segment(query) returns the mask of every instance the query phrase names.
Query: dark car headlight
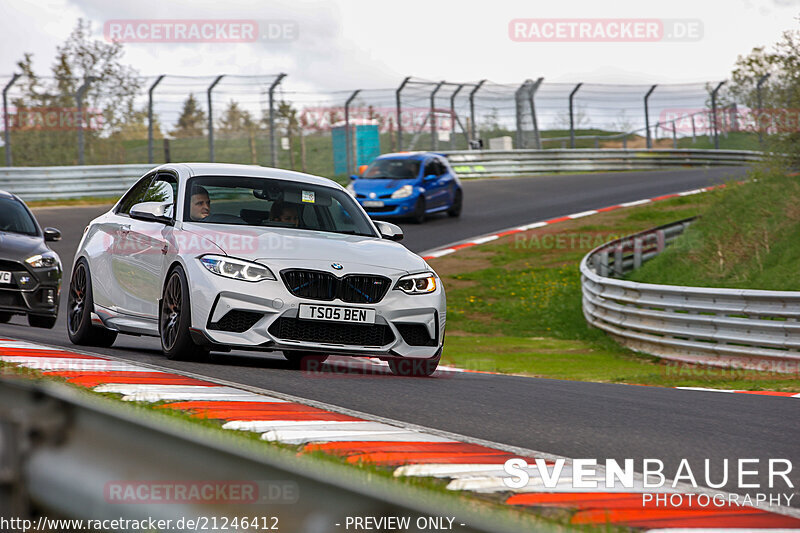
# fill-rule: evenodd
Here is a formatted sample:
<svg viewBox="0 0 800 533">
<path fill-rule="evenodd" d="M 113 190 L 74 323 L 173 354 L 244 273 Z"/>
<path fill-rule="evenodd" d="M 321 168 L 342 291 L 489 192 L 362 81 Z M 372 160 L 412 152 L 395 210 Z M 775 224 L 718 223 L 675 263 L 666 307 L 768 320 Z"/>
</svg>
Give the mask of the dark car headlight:
<svg viewBox="0 0 800 533">
<path fill-rule="evenodd" d="M 394 288 L 401 290 L 407 294 L 426 294 L 435 292 L 438 284 L 436 274 L 432 272 L 425 272 L 425 273 L 409 275 L 403 277 L 399 279 Z"/>
<path fill-rule="evenodd" d="M 53 267 L 59 265 L 59 261 L 57 256 L 53 253 L 49 252 L 45 252 L 45 253 L 32 256 L 26 259 L 25 262 L 29 265 L 34 268 L 46 268 Z"/>
</svg>

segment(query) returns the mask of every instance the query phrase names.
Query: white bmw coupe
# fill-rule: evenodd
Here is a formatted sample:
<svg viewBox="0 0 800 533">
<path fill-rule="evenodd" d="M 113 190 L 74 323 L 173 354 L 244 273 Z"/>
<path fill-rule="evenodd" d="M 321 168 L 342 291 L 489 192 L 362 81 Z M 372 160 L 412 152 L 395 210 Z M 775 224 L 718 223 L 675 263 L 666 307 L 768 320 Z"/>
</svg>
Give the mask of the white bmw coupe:
<svg viewBox="0 0 800 533">
<path fill-rule="evenodd" d="M 279 351 L 300 368 L 333 354 L 377 357 L 387 361 L 395 375 L 432 375 L 442 354 L 447 305 L 441 281 L 427 263 L 395 241 L 402 239 L 402 230 L 393 224 L 371 220 L 345 189 L 329 179 L 263 167 L 220 164 L 169 164 L 155 168 L 134 184 L 111 210 L 89 223 L 75 256 L 68 296 L 67 330 L 73 344 L 110 346 L 119 334 L 160 336 L 163 352 L 170 359 L 198 359 L 213 351 L 248 350 Z"/>
</svg>

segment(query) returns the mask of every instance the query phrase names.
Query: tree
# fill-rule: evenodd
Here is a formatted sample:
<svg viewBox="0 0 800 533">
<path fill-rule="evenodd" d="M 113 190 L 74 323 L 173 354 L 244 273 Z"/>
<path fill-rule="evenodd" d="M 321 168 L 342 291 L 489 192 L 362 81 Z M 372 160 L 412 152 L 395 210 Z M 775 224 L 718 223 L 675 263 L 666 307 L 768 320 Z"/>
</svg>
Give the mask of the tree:
<svg viewBox="0 0 800 533">
<path fill-rule="evenodd" d="M 188 98 L 184 101 L 183 108 L 177 122 L 175 129 L 170 132 L 172 136 L 177 138 L 202 137 L 205 131 L 206 117 L 205 113 L 200 108 L 198 102 L 191 93 Z"/>
<path fill-rule="evenodd" d="M 248 133 L 256 128 L 251 115 L 248 111 L 241 109 L 235 100 L 231 100 L 219 121 L 218 129 L 223 136 L 234 136 Z"/>
</svg>

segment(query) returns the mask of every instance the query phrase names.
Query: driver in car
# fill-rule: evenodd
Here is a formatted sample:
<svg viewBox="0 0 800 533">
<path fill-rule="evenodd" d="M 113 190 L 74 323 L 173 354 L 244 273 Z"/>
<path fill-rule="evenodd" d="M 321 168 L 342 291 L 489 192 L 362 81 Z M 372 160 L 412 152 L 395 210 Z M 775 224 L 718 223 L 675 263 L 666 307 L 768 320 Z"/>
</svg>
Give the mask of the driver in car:
<svg viewBox="0 0 800 533">
<path fill-rule="evenodd" d="M 192 189 L 192 194 L 190 200 L 190 217 L 192 220 L 199 221 L 203 220 L 209 216 L 211 203 L 208 192 L 203 186 L 197 186 Z"/>
<path fill-rule="evenodd" d="M 282 202 L 276 202 L 271 206 L 269 220 L 275 222 L 290 224 L 294 227 L 299 227 L 299 222 L 298 209 L 296 205 Z"/>
</svg>

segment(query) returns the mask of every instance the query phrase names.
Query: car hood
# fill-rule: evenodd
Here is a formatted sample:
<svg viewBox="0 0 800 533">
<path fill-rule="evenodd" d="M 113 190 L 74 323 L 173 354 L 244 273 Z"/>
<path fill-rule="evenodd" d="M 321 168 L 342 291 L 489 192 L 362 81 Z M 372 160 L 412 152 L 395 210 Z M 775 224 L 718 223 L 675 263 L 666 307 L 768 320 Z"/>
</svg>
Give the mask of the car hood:
<svg viewBox="0 0 800 533">
<path fill-rule="evenodd" d="M 49 251 L 41 236 L 31 236 L 18 234 L 14 233 L 0 232 L 0 258 L 22 262 L 26 259 L 34 255 Z"/>
<path fill-rule="evenodd" d="M 412 185 L 417 181 L 414 179 L 358 179 L 353 181 L 353 187 L 356 192 L 360 194 L 364 194 L 375 193 L 376 195 L 389 194 L 405 185 Z"/>
<path fill-rule="evenodd" d="M 289 266 L 320 269 L 330 271 L 334 262 L 343 267 L 335 270 L 340 275 L 355 272 L 364 272 L 364 266 L 384 271 L 387 275 L 393 272 L 418 272 L 429 268 L 423 259 L 398 243 L 379 238 L 314 231 L 277 228 L 261 228 L 250 226 L 230 226 L 218 224 L 188 224 L 184 225 L 183 229 L 212 242 L 227 255 L 250 260 L 256 260 L 265 264 L 280 264 L 282 269 Z M 214 249 L 207 252 L 214 253 Z"/>
</svg>

